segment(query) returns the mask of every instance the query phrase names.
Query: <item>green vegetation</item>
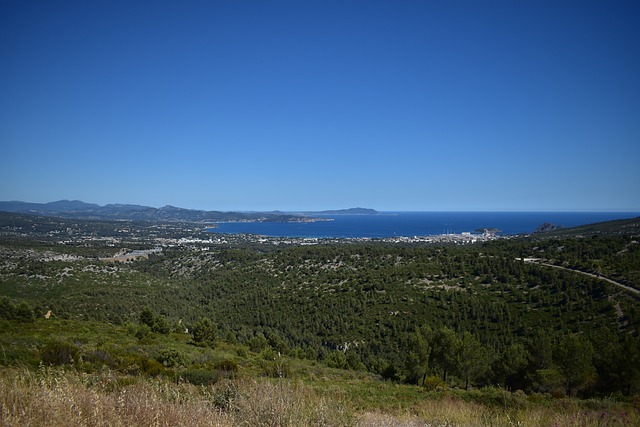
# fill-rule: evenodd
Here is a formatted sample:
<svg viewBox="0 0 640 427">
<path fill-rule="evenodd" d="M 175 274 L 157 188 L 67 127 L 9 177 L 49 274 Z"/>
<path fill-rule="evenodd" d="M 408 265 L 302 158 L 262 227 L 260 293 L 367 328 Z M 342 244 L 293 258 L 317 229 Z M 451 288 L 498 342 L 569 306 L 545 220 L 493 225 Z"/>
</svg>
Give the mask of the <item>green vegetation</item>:
<svg viewBox="0 0 640 427">
<path fill-rule="evenodd" d="M 512 392 L 492 386 L 468 391 L 447 387 L 444 382 L 436 380 L 439 389 L 379 380 L 378 376 L 359 370 L 330 368 L 318 363 L 269 351 L 254 352 L 241 345 L 219 340 L 215 348 L 194 345 L 187 333 L 152 333 L 140 339 L 135 335 L 137 324 L 111 325 L 99 322 L 53 319 L 38 319 L 25 331 L 22 324 L 14 321 L 2 321 L 2 365 L 0 369 L 0 419 L 3 425 L 64 425 L 89 423 L 115 425 L 224 425 L 271 425 L 292 426 L 305 425 L 364 426 L 432 423 L 436 425 L 466 426 L 471 425 L 520 426 L 557 425 L 579 426 L 638 425 L 640 413 L 633 403 L 619 397 L 595 400 L 557 399 L 548 394 Z"/>
<path fill-rule="evenodd" d="M 528 238 L 504 239 L 469 247 L 350 242 L 309 246 L 260 244 L 174 245 L 131 262 L 106 262 L 98 260 L 128 250 L 154 248 L 158 241 L 147 234 L 157 226 L 128 224 L 133 233 L 125 240 L 88 239 L 86 235 L 108 234 L 108 222 L 102 223 L 103 233 L 95 230 L 96 223 L 75 222 L 78 236 L 62 245 L 49 228 L 20 237 L 13 224 L 0 240 L 0 345 L 2 424 L 24 424 L 13 409 L 17 400 L 37 405 L 25 397 L 51 395 L 64 376 L 64 393 L 77 393 L 104 410 L 104 423 L 124 424 L 130 419 L 104 409 L 127 390 L 137 390 L 159 405 L 182 405 L 173 416 L 184 424 L 189 410 L 208 414 L 212 425 L 251 424 L 264 413 L 251 413 L 245 402 L 268 389 L 281 404 L 277 425 L 324 424 L 331 425 L 376 425 L 390 416 L 408 423 L 422 421 L 453 425 L 537 425 L 562 421 L 564 425 L 632 425 L 638 423 L 637 397 L 640 393 L 640 296 L 599 277 L 603 277 L 640 290 L 640 251 L 637 228 L 606 226 L 578 236 L 565 231 Z M 263 411 L 272 411 L 276 401 L 261 401 Z M 60 401 L 60 416 L 72 416 Z M 566 270 L 523 259 L 534 258 Z M 131 411 L 143 411 L 135 402 Z M 448 408 L 448 415 L 436 408 Z"/>
</svg>

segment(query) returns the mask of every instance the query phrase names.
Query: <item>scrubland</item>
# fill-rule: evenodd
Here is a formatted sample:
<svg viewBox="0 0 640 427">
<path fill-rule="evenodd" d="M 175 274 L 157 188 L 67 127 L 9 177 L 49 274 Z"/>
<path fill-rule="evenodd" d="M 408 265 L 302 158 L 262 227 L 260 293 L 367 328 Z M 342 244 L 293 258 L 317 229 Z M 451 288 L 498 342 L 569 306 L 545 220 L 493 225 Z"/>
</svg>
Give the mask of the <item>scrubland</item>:
<svg viewBox="0 0 640 427">
<path fill-rule="evenodd" d="M 0 426 L 177 426 L 635 426 L 640 424 L 640 301 L 635 293 L 600 279 L 604 277 L 640 290 L 640 242 L 637 222 L 596 229 L 593 236 L 574 235 L 524 239 L 504 239 L 470 248 L 372 243 L 272 246 L 253 243 L 244 245 L 168 247 L 143 259 L 111 265 L 99 259 L 129 248 L 148 249 L 144 242 L 101 247 L 85 239 L 65 243 L 33 237 L 0 238 Z M 563 269 L 523 262 L 525 258 L 536 258 Z"/>
</svg>

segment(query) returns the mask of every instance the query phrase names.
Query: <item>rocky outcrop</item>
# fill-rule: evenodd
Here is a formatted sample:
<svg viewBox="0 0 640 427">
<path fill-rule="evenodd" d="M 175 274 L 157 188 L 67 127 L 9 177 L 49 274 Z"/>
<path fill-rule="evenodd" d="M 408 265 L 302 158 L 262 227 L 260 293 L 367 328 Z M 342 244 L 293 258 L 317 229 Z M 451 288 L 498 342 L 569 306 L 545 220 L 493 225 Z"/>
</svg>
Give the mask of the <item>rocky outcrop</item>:
<svg viewBox="0 0 640 427">
<path fill-rule="evenodd" d="M 536 228 L 533 233 L 544 233 L 556 230 L 561 229 L 564 227 L 562 226 L 558 226 L 552 223 L 546 222 Z"/>
</svg>

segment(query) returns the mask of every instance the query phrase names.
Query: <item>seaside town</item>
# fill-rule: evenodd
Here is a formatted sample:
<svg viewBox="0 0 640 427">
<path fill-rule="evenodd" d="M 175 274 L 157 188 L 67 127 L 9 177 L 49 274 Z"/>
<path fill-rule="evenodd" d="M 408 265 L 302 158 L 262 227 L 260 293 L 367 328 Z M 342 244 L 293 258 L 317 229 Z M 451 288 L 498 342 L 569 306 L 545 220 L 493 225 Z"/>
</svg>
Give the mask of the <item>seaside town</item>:
<svg viewBox="0 0 640 427">
<path fill-rule="evenodd" d="M 188 237 L 161 237 L 150 239 L 139 238 L 139 242 L 155 245 L 153 249 L 126 251 L 120 252 L 112 257 L 103 258 L 102 261 L 119 262 L 131 261 L 141 258 L 146 258 L 150 255 L 162 252 L 162 248 L 186 248 L 207 251 L 212 247 L 222 245 L 250 244 L 285 245 L 310 245 L 344 243 L 371 242 L 379 242 L 403 244 L 419 243 L 432 244 L 444 244 L 465 245 L 488 241 L 506 237 L 490 231 L 479 233 L 464 232 L 424 236 L 376 238 L 322 238 L 300 237 L 277 237 L 252 234 L 222 234 L 194 229 L 194 236 Z M 110 245 L 120 245 L 124 242 L 117 238 L 104 239 Z M 70 243 L 70 241 L 61 241 L 60 243 Z M 210 234 L 208 237 L 202 233 Z M 97 240 L 94 236 L 91 240 Z"/>
<path fill-rule="evenodd" d="M 123 249 L 112 255 L 99 258 L 105 262 L 129 262 L 161 253 L 164 248 L 187 248 L 206 252 L 214 246 L 244 244 L 289 245 L 313 245 L 338 243 L 379 242 L 403 244 L 443 244 L 466 245 L 509 237 L 500 235 L 498 229 L 482 229 L 475 232 L 447 233 L 423 236 L 398 236 L 382 238 L 355 237 L 343 238 L 291 237 L 276 237 L 253 234 L 225 234 L 215 232 L 210 223 L 206 225 L 186 222 L 160 223 L 125 222 L 121 221 L 105 222 L 100 225 L 100 229 L 96 228 L 97 224 L 90 221 L 48 218 L 48 224 L 27 224 L 14 219 L 7 219 L 0 227 L 0 234 L 6 237 L 29 237 L 62 245 L 77 246 L 129 247 L 131 249 Z"/>
</svg>

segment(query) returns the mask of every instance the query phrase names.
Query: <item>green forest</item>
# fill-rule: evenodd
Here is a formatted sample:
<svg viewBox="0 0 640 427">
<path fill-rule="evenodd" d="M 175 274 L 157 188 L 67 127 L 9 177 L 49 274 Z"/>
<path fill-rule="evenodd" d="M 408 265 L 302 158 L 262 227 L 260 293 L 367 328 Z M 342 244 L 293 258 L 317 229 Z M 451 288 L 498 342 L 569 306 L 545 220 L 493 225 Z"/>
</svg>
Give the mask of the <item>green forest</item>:
<svg viewBox="0 0 640 427">
<path fill-rule="evenodd" d="M 250 376 L 280 378 L 318 366 L 389 384 L 405 385 L 430 393 L 492 389 L 546 398 L 617 399 L 631 402 L 640 392 L 640 294 L 640 252 L 638 220 L 525 237 L 505 238 L 470 246 L 353 242 L 309 245 L 254 243 L 215 245 L 176 245 L 130 262 L 106 262 L 99 259 L 121 250 L 153 248 L 142 240 L 114 245 L 58 242 L 40 237 L 5 235 L 0 242 L 0 315 L 2 356 L 0 363 L 7 366 L 69 365 L 81 358 L 87 371 L 102 366 L 129 374 L 134 364 L 138 373 L 153 375 L 161 374 L 197 384 L 244 371 Z M 204 358 L 204 351 L 224 351 L 225 356 Z M 103 228 L 110 233 L 108 225 L 92 223 L 92 234 Z M 57 336 L 51 325 L 65 332 Z"/>
</svg>

